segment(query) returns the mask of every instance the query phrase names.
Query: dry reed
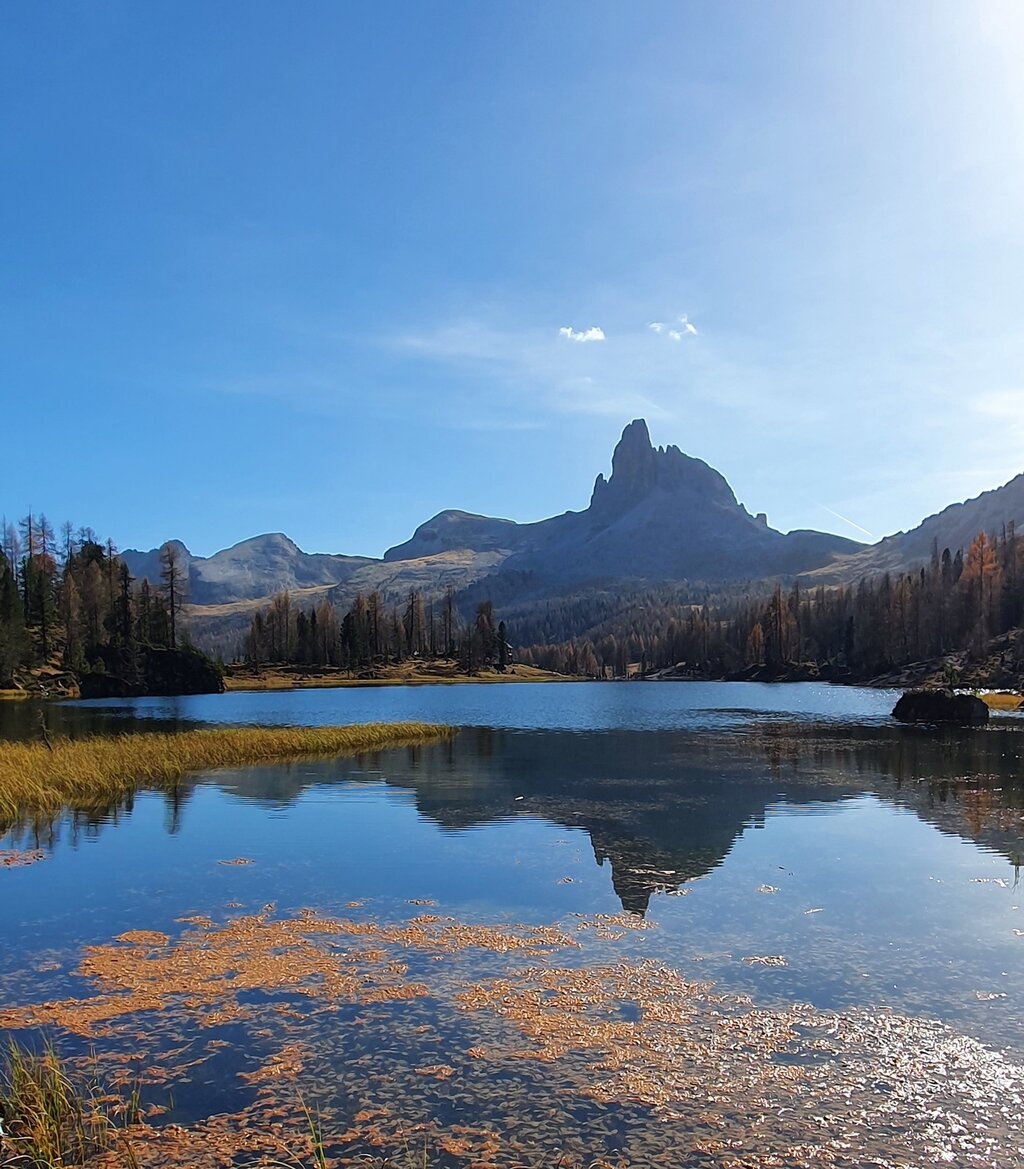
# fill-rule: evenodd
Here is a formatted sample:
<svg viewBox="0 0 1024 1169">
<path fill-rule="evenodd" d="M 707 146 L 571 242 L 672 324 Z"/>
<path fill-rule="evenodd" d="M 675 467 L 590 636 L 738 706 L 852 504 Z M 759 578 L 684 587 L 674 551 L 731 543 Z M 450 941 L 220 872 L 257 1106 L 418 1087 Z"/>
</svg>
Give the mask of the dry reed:
<svg viewBox="0 0 1024 1169">
<path fill-rule="evenodd" d="M 325 757 L 405 745 L 451 735 L 449 728 L 419 722 L 328 727 L 277 727 L 227 728 L 166 733 L 147 733 L 43 742 L 0 742 L 0 825 L 32 816 L 51 814 L 66 806 L 85 807 L 101 805 L 130 794 L 139 787 L 171 788 L 187 773 L 317 756 Z"/>
<path fill-rule="evenodd" d="M 29 1169 L 59 1169 L 91 1163 L 94 1157 L 119 1145 L 119 1135 L 113 1112 L 118 1110 L 126 1121 L 137 1117 L 138 1103 L 135 1093 L 128 1101 L 118 1101 L 102 1093 L 97 1083 L 73 1079 L 53 1049 L 48 1047 L 38 1054 L 10 1042 L 0 1062 L 0 1165 Z M 117 1160 L 130 1167 L 134 1162 L 129 1145 L 120 1150 L 128 1155 Z"/>
</svg>

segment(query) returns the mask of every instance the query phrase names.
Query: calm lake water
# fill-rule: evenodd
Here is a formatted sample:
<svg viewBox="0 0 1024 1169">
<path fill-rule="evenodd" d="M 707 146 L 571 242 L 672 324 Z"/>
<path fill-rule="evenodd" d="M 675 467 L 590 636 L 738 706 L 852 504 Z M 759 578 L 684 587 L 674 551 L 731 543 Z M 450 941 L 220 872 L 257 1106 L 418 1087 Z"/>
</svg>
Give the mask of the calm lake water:
<svg viewBox="0 0 1024 1169">
<path fill-rule="evenodd" d="M 346 689 L 48 705 L 49 728 L 69 735 L 173 726 L 425 720 L 463 728 L 449 741 L 355 758 L 197 775 L 173 797 L 146 793 L 104 815 L 73 814 L 0 837 L 0 850 L 42 849 L 38 863 L 1 870 L 0 1024 L 24 1040 L 45 1032 L 72 1056 L 91 1050 L 167 1072 L 143 1091 L 155 1116 L 188 1125 L 301 1099 L 321 1106 L 336 1156 L 397 1155 L 406 1131 L 430 1132 L 432 1164 L 534 1164 L 558 1149 L 615 1163 L 719 1165 L 730 1148 L 742 1165 L 769 1149 L 791 1164 L 842 1129 L 848 1148 L 834 1164 L 922 1164 L 948 1153 L 957 1164 L 1024 1164 L 1018 1121 L 1024 1039 L 1024 897 L 1017 870 L 1024 853 L 1024 719 L 999 717 L 983 730 L 934 732 L 891 722 L 892 693 L 812 685 L 630 683 Z M 239 920 L 266 960 L 258 970 L 232 958 L 216 987 L 187 985 L 169 958 L 159 1004 L 124 1001 L 174 947 L 200 944 L 222 954 Z M 0 735 L 34 735 L 39 712 L 24 703 L 0 705 Z M 725 1090 L 698 1102 L 709 1065 L 743 1057 Z M 25 1017 L 28 1005 L 78 1000 L 98 1008 L 70 1026 L 58 1010 Z M 291 952 L 275 928 L 301 932 L 311 915 L 332 921 Z M 282 956 L 295 967 L 313 961 L 310 985 L 291 985 L 273 963 Z M 705 988 L 655 1001 L 676 978 Z M 128 931 L 158 931 L 161 940 L 114 940 Z M 103 947 L 93 967 L 79 965 L 88 947 Z M 567 970 L 558 986 L 542 985 L 549 969 Z M 316 965 L 331 960 L 346 981 Z"/>
</svg>

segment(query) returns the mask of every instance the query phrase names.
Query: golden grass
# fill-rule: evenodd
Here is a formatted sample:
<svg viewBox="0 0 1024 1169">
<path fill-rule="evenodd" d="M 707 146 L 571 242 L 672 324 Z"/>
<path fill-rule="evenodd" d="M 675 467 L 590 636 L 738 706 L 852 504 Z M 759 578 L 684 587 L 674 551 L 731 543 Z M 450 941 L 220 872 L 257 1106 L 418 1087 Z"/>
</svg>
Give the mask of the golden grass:
<svg viewBox="0 0 1024 1169">
<path fill-rule="evenodd" d="M 329 756 L 384 748 L 444 737 L 452 733 L 449 728 L 424 723 L 401 723 L 326 727 L 231 728 L 56 740 L 49 747 L 44 743 L 0 742 L 0 822 L 13 822 L 30 815 L 51 814 L 66 806 L 96 806 L 127 795 L 140 786 L 171 787 L 187 773 L 218 768 L 241 766 L 313 756 Z"/>
<path fill-rule="evenodd" d="M 455 662 L 406 662 L 378 668 L 372 677 L 359 677 L 339 668 L 271 666 L 256 672 L 240 667 L 230 667 L 225 679 L 225 689 L 229 691 L 271 691 L 314 688 L 370 688 L 375 687 L 474 684 L 500 684 L 530 682 L 566 682 L 581 680 L 518 663 L 511 665 L 504 674 L 489 669 L 473 675 L 461 674 Z"/>
<path fill-rule="evenodd" d="M 980 693 L 979 696 L 991 710 L 1008 711 L 1016 711 L 1021 709 L 1024 699 L 1019 695 L 1008 693 L 992 693 Z"/>
<path fill-rule="evenodd" d="M 32 697 L 28 692 L 20 689 L 6 689 L 0 688 L 0 701 L 6 700 L 15 701 L 24 700 Z"/>
</svg>

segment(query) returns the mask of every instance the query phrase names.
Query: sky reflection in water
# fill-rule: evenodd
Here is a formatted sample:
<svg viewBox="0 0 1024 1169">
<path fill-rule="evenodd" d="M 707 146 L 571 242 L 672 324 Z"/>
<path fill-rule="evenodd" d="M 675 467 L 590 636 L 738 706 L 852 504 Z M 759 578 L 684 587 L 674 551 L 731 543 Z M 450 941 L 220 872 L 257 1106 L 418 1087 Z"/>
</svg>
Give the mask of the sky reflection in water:
<svg viewBox="0 0 1024 1169">
<path fill-rule="evenodd" d="M 82 992 L 73 969 L 82 948 L 139 928 L 180 936 L 182 917 L 203 913 L 218 922 L 273 902 L 279 915 L 309 908 L 348 919 L 400 922 L 425 911 L 470 923 L 572 924 L 578 915 L 632 913 L 657 928 L 629 932 L 614 944 L 614 961 L 652 960 L 773 1009 L 805 1002 L 825 1011 L 885 1007 L 906 1016 L 940 1020 L 1018 1059 L 1024 1058 L 1024 915 L 1015 866 L 1024 851 L 1020 721 L 1005 719 L 982 731 L 934 733 L 894 726 L 886 717 L 892 695 L 824 687 L 572 686 L 333 691 L 63 706 L 49 716 L 62 730 L 184 722 L 338 722 L 354 719 L 426 718 L 468 725 L 452 742 L 352 759 L 248 769 L 202 776 L 175 800 L 148 793 L 97 822 L 69 815 L 47 831 L 12 833 L 0 848 L 44 847 L 46 861 L 1 872 L 5 944 L 0 955 L 0 1007 Z M 237 1029 L 206 1094 L 194 1085 L 177 1099 L 190 1113 L 228 1106 L 240 1047 L 259 1045 Z M 383 1034 L 363 1027 L 359 1041 L 380 1054 Z M 750 964 L 745 957 L 783 956 L 785 966 Z M 584 959 L 558 954 L 560 966 Z"/>
</svg>

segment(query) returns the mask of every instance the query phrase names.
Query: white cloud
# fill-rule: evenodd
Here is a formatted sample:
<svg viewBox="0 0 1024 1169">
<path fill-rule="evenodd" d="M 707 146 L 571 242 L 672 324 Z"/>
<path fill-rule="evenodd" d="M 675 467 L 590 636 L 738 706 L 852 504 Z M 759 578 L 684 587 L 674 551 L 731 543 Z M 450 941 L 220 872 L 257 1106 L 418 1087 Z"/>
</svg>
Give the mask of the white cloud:
<svg viewBox="0 0 1024 1169">
<path fill-rule="evenodd" d="M 689 322 L 687 314 L 684 314 L 679 320 L 680 325 L 679 329 L 670 330 L 668 334 L 671 340 L 678 342 L 682 341 L 685 337 L 699 335 L 695 326 Z"/>
<path fill-rule="evenodd" d="M 656 334 L 665 333 L 670 340 L 677 343 L 690 336 L 698 336 L 698 330 L 688 319 L 688 314 L 683 314 L 679 319 L 678 327 L 667 329 L 663 322 L 651 322 L 647 328 Z"/>
<path fill-rule="evenodd" d="M 570 327 L 563 327 L 559 329 L 559 336 L 567 340 L 578 343 L 598 342 L 606 340 L 603 330 L 599 327 L 593 327 L 580 331 L 575 331 Z"/>
</svg>

